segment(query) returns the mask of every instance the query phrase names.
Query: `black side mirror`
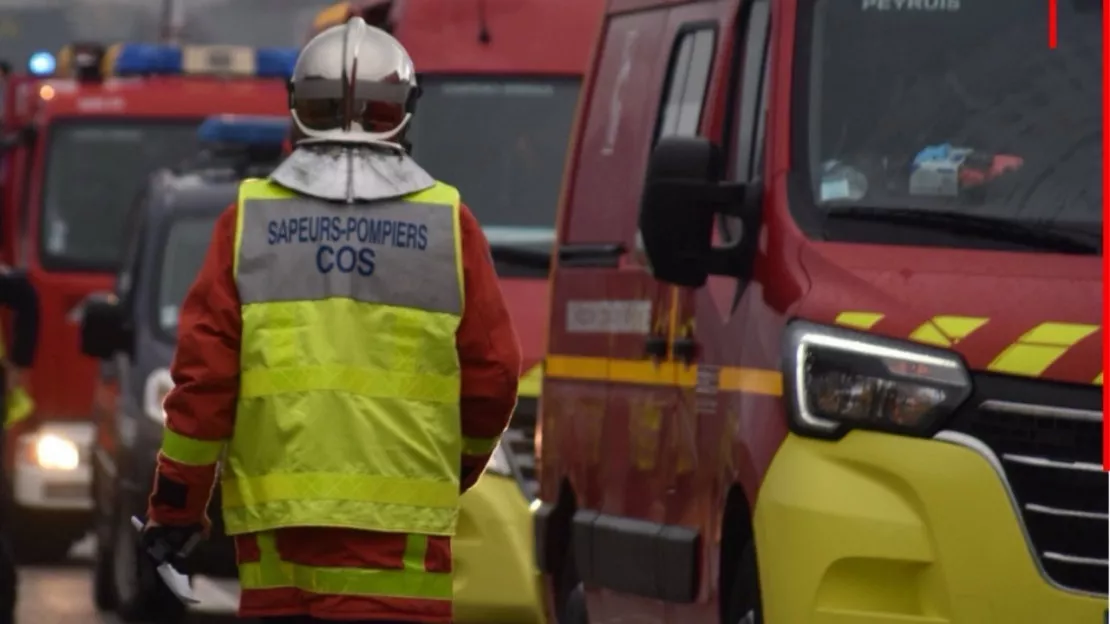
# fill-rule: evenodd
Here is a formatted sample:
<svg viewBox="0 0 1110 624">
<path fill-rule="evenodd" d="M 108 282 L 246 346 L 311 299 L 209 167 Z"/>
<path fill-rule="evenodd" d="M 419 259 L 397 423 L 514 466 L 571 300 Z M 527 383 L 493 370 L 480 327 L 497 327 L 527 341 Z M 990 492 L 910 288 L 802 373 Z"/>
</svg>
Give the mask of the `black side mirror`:
<svg viewBox="0 0 1110 624">
<path fill-rule="evenodd" d="M 724 160 L 717 145 L 701 137 L 668 137 L 660 140 L 651 155 L 646 176 L 639 223 L 645 248 L 656 278 L 679 286 L 698 287 L 704 285 L 710 273 L 747 278 L 751 263 L 748 257 L 755 248 L 755 236 L 746 233 L 757 232 L 761 197 L 760 184 L 722 183 Z M 741 218 L 743 237 L 739 244 L 718 248 L 712 246 L 714 224 L 719 213 Z"/>
<path fill-rule="evenodd" d="M 110 359 L 117 353 L 131 353 L 133 345 L 133 334 L 127 314 L 115 295 L 92 294 L 83 303 L 83 317 L 81 323 L 81 350 L 85 355 L 104 360 Z"/>
</svg>

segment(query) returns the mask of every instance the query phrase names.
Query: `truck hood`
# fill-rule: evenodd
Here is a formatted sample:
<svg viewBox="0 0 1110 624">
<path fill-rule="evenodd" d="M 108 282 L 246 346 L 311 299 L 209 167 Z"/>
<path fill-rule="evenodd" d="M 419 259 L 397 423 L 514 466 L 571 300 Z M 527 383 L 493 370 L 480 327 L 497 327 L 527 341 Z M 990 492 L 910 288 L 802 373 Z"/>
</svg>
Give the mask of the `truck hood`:
<svg viewBox="0 0 1110 624">
<path fill-rule="evenodd" d="M 892 337 L 950 348 L 962 354 L 970 369 L 1084 384 L 1101 383 L 1101 277 L 1099 257 L 834 243 L 818 243 L 804 246 L 800 258 L 812 286 L 795 315 L 815 321 L 849 326 Z"/>
</svg>

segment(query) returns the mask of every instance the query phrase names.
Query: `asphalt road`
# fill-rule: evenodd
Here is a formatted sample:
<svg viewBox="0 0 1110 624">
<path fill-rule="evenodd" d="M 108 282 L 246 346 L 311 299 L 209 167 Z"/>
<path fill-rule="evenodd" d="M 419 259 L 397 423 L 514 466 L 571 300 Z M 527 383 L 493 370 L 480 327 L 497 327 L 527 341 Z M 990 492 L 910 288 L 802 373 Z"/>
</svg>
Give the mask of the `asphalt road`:
<svg viewBox="0 0 1110 624">
<path fill-rule="evenodd" d="M 29 567 L 20 569 L 19 624 L 120 624 L 120 620 L 112 615 L 98 613 L 92 603 L 90 559 L 93 545 L 91 539 L 77 545 L 71 555 L 71 559 L 63 565 L 45 568 Z M 188 624 L 219 624 L 234 621 L 234 610 L 237 600 L 237 587 L 233 581 L 213 580 L 198 578 L 194 588 L 201 602 Z"/>
</svg>

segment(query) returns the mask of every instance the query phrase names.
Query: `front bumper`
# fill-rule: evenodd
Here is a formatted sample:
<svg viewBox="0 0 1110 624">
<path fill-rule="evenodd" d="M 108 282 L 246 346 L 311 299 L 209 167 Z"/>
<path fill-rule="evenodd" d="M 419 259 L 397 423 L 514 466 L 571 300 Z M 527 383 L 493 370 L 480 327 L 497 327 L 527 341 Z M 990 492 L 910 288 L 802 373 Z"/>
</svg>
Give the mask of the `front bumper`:
<svg viewBox="0 0 1110 624">
<path fill-rule="evenodd" d="M 17 451 L 12 478 L 12 492 L 14 501 L 18 507 L 38 512 L 45 511 L 91 512 L 94 506 L 91 489 L 92 471 L 90 450 L 94 431 L 91 423 L 47 423 L 37 430 L 23 435 L 17 440 Z M 31 450 L 41 435 L 54 435 L 71 442 L 78 448 L 79 464 L 72 470 L 48 469 L 39 466 Z"/>
<path fill-rule="evenodd" d="M 774 623 L 855 624 L 897 622 L 907 624 L 980 623 L 1103 622 L 1107 599 L 1057 589 L 1039 573 L 1000 478 L 985 459 L 970 449 L 943 442 L 856 431 L 835 444 L 789 435 L 771 465 L 759 492 L 754 520 L 765 620 Z"/>
<path fill-rule="evenodd" d="M 515 480 L 486 472 L 475 486 L 462 497 L 458 529 L 452 544 L 454 559 L 454 621 L 460 624 L 543 624 L 542 581 L 534 560 L 531 511 Z"/>
</svg>

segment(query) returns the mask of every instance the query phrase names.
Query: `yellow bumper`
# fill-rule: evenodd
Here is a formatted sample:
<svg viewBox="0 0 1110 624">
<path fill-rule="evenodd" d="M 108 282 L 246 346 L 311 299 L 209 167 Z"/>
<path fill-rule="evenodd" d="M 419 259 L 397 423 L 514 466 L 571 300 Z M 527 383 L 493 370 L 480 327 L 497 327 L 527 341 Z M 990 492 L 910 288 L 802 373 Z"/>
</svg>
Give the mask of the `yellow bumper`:
<svg viewBox="0 0 1110 624">
<path fill-rule="evenodd" d="M 534 562 L 532 517 L 527 502 L 513 479 L 486 473 L 478 484 L 463 496 L 457 532 L 452 544 L 455 569 L 454 600 L 454 619 L 457 624 L 544 624 L 541 577 Z"/>
<path fill-rule="evenodd" d="M 1107 600 L 1058 590 L 1039 574 L 1001 480 L 987 462 L 975 452 L 953 444 L 858 431 L 833 444 L 790 435 L 774 459 L 759 493 L 754 522 L 766 622 L 770 624 L 996 624 L 1097 624 L 1103 622 Z"/>
</svg>

